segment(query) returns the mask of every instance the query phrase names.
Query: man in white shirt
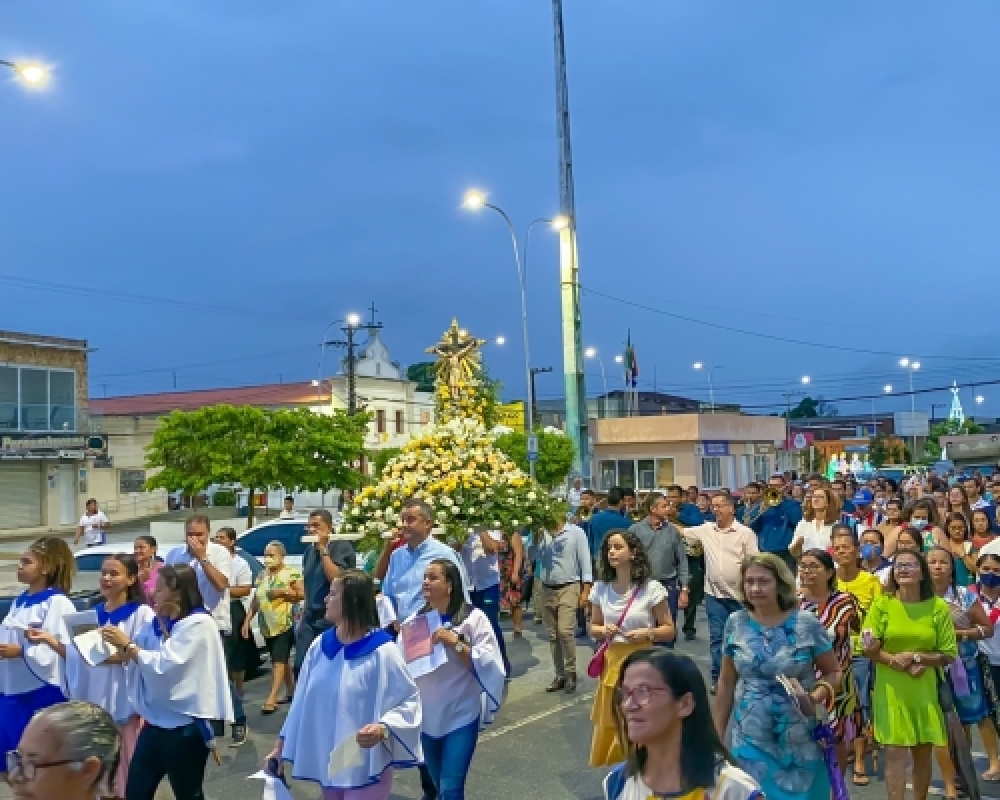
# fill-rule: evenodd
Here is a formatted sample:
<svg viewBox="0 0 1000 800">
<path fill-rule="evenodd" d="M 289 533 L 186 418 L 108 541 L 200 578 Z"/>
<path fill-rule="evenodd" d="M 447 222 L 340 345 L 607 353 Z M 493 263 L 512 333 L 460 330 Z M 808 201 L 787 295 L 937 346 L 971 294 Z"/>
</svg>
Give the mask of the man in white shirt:
<svg viewBox="0 0 1000 800">
<path fill-rule="evenodd" d="M 570 509 L 574 512 L 579 508 L 581 501 L 583 489 L 581 478 L 576 478 L 573 482 L 573 487 L 569 490 L 568 497 L 568 502 Z"/>
<path fill-rule="evenodd" d="M 295 517 L 294 506 L 294 499 L 291 495 L 284 497 L 283 508 L 279 515 L 279 519 L 291 519 Z"/>
<path fill-rule="evenodd" d="M 99 510 L 97 500 L 91 497 L 85 504 L 85 514 L 81 516 L 74 538 L 74 545 L 78 544 L 82 538 L 86 547 L 96 546 L 104 544 L 106 540 L 105 532 L 110 528 L 110 523 L 104 512 Z"/>
<path fill-rule="evenodd" d="M 500 622 L 500 580 L 499 555 L 503 542 L 503 534 L 499 531 L 488 531 L 483 529 L 469 535 L 461 550 L 461 554 L 469 584 L 469 591 L 472 604 L 486 615 L 490 622 L 497 639 L 506 674 L 511 677 L 511 670 Z"/>
<path fill-rule="evenodd" d="M 231 527 L 222 527 L 215 533 L 214 542 L 222 546 L 229 552 L 232 559 L 232 567 L 229 585 L 231 628 L 231 634 L 223 638 L 224 649 L 229 676 L 239 697 L 243 698 L 243 687 L 247 661 L 247 648 L 252 645 L 242 637 L 242 629 L 250 603 L 253 584 L 253 576 L 249 565 L 243 557 L 236 553 L 237 532 Z"/>
<path fill-rule="evenodd" d="M 198 514 L 188 518 L 185 524 L 186 544 L 177 546 L 167 553 L 164 560 L 167 565 L 188 565 L 195 571 L 204 606 L 214 619 L 224 641 L 232 632 L 232 621 L 230 605 L 229 588 L 233 567 L 232 557 L 226 548 L 209 540 L 211 523 L 207 516 Z M 246 742 L 246 719 L 241 700 L 231 681 L 230 686 L 236 720 L 233 726 L 233 740 L 230 746 L 238 746 Z M 224 723 L 212 722 L 217 737 L 224 732 Z"/>
<path fill-rule="evenodd" d="M 700 543 L 704 551 L 705 561 L 705 608 L 710 630 L 712 693 L 714 692 L 721 666 L 722 640 L 726 622 L 731 614 L 742 609 L 740 598 L 741 563 L 745 557 L 759 552 L 756 533 L 749 528 L 735 520 L 735 510 L 732 498 L 724 494 L 716 494 L 711 501 L 711 509 L 715 517 L 714 521 L 683 529 L 681 533 L 686 540 Z"/>
</svg>

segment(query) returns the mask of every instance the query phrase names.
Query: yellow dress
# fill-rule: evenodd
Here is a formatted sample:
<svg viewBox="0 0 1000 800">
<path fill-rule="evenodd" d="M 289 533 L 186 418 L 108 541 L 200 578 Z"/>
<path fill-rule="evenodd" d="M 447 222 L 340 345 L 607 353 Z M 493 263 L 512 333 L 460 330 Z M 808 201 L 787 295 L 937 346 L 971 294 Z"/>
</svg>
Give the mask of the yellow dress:
<svg viewBox="0 0 1000 800">
<path fill-rule="evenodd" d="M 635 651 L 650 648 L 649 642 L 629 643 L 620 643 L 612 642 L 605 652 L 605 667 L 597 688 L 590 718 L 594 724 L 589 763 L 591 767 L 609 766 L 624 761 L 624 754 L 618 743 L 613 713 L 613 690 L 618 681 L 621 665 L 625 658 Z"/>
</svg>

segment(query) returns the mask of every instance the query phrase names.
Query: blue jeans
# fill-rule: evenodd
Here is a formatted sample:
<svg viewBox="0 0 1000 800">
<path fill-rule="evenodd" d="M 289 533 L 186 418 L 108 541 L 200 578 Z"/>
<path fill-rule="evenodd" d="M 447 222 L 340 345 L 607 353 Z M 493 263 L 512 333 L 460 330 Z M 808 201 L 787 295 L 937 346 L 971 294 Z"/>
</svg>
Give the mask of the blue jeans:
<svg viewBox="0 0 1000 800">
<path fill-rule="evenodd" d="M 421 741 L 427 770 L 437 790 L 437 800 L 464 800 L 466 778 L 476 746 L 480 720 L 476 720 L 439 738 L 432 737 L 426 734 L 421 734 Z"/>
<path fill-rule="evenodd" d="M 742 609 L 742 605 L 736 600 L 728 598 L 720 598 L 709 595 L 705 595 L 705 608 L 709 626 L 711 661 L 711 676 L 713 684 L 717 682 L 721 668 L 723 637 L 726 622 L 731 614 Z"/>
<path fill-rule="evenodd" d="M 500 622 L 500 586 L 499 584 L 480 590 L 470 590 L 470 598 L 473 605 L 484 613 L 489 621 L 497 639 L 502 659 L 507 675 L 510 676 L 510 667 Z"/>
</svg>

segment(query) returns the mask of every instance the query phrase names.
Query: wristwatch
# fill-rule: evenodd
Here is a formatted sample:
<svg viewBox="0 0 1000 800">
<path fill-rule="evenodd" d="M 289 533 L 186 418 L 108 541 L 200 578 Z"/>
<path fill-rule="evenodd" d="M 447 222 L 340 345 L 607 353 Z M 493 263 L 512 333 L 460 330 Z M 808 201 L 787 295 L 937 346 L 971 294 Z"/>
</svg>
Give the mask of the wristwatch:
<svg viewBox="0 0 1000 800">
<path fill-rule="evenodd" d="M 917 664 L 921 664 L 922 663 L 922 659 L 920 653 L 914 653 L 913 656 L 913 662 Z"/>
<path fill-rule="evenodd" d="M 457 634 L 458 638 L 454 646 L 455 652 L 461 654 L 465 652 L 468 648 L 464 634 Z"/>
</svg>

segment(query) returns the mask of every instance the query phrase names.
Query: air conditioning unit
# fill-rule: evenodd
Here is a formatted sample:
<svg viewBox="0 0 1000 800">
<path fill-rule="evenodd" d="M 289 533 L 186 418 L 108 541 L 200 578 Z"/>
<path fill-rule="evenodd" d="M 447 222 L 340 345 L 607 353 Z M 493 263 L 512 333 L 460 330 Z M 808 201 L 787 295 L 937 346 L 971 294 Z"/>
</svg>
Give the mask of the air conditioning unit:
<svg viewBox="0 0 1000 800">
<path fill-rule="evenodd" d="M 58 450 L 58 458 L 70 460 L 83 460 L 85 456 L 84 450 Z"/>
<path fill-rule="evenodd" d="M 704 456 L 704 446 L 700 443 L 696 443 L 694 446 L 694 454 L 697 456 Z"/>
</svg>

